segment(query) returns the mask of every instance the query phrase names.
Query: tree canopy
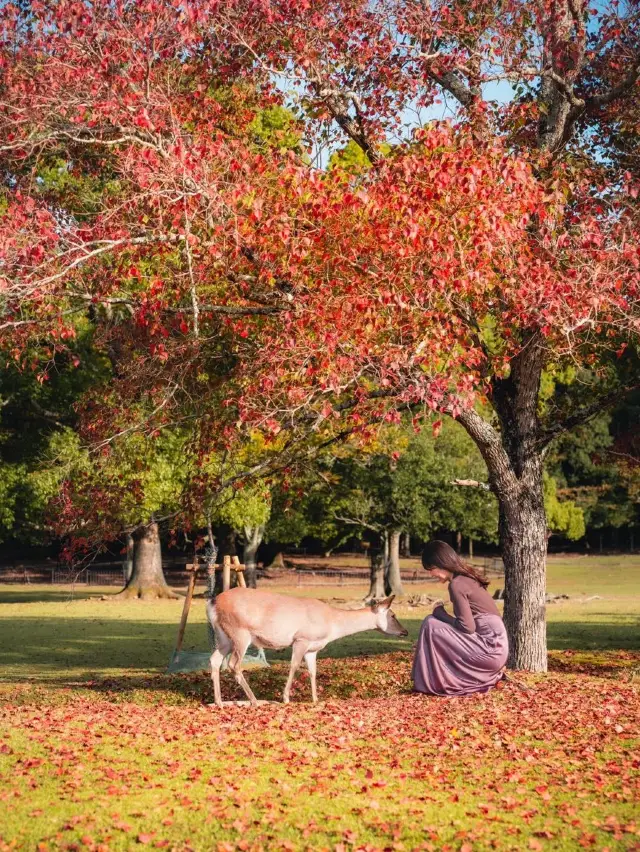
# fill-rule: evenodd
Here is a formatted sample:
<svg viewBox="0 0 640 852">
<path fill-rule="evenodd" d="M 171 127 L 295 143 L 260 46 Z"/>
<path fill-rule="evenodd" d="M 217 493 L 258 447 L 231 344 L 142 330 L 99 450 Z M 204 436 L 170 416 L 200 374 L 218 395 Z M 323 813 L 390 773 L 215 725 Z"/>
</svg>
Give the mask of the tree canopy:
<svg viewBox="0 0 640 852">
<path fill-rule="evenodd" d="M 200 422 L 195 456 L 229 445 L 242 430 L 258 428 L 292 442 L 320 433 L 374 435 L 380 425 L 437 410 L 460 421 L 483 455 L 500 510 L 500 537 L 506 569 L 505 615 L 514 665 L 543 670 L 546 665 L 543 608 L 547 524 L 544 512 L 544 453 L 554 439 L 610 405 L 634 384 L 639 320 L 638 178 L 633 131 L 637 126 L 639 20 L 635 6 L 577 0 L 423 3 L 416 0 L 323 0 L 317 4 L 152 0 L 84 5 L 48 0 L 28 6 L 5 4 L 0 29 L 0 152 L 3 163 L 0 254 L 1 320 L 8 355 L 20 368 L 33 367 L 46 382 L 53 354 L 64 351 L 77 334 L 77 317 L 88 315 L 96 322 L 96 346 L 112 360 L 113 376 L 81 411 L 86 433 L 95 443 L 131 430 L 150 435 L 192 416 Z M 554 392 L 540 401 L 543 374 L 571 366 L 586 370 L 588 399 Z M 319 168 L 322 145 L 331 153 L 346 143 L 357 145 L 341 168 Z M 445 96 L 456 104 L 452 121 L 423 121 L 421 113 Z M 505 103 L 490 99 L 488 86 L 499 81 L 513 88 Z"/>
</svg>

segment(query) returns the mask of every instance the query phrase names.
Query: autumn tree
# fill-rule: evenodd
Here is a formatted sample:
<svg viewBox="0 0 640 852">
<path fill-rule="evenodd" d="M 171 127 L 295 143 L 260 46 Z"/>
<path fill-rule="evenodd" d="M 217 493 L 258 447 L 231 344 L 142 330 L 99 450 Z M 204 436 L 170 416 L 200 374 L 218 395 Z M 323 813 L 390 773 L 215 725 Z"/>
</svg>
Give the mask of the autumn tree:
<svg viewBox="0 0 640 852">
<path fill-rule="evenodd" d="M 480 449 L 499 505 L 501 542 L 506 572 L 505 620 L 510 637 L 512 666 L 546 669 L 544 606 L 546 538 L 543 486 L 544 453 L 555 437 L 593 416 L 626 387 L 626 379 L 614 386 L 603 351 L 629 359 L 638 331 L 637 180 L 623 155 L 609 156 L 616 127 L 632 127 L 639 68 L 637 11 L 563 0 L 423 4 L 414 0 L 327 0 L 313 5 L 271 2 L 267 9 L 250 2 L 142 2 L 125 6 L 104 2 L 78 7 L 51 0 L 33 7 L 28 22 L 12 3 L 2 8 L 0 147 L 4 178 L 1 252 L 2 326 L 17 360 L 22 364 L 28 341 L 54 338 L 60 348 L 72 330 L 69 317 L 90 307 L 103 316 L 104 345 L 118 365 L 112 389 L 120 403 L 96 404 L 86 421 L 95 442 L 131 427 L 148 434 L 188 416 L 200 416 L 200 447 L 228 442 L 249 423 L 271 436 L 351 432 L 374 436 L 375 425 L 437 410 L 460 421 Z M 542 375 L 571 360 L 592 371 L 591 400 L 572 409 L 565 398 L 538 399 Z M 67 183 L 56 196 L 40 177 L 53 163 L 73 175 L 110 174 L 90 206 L 79 210 Z M 296 101 L 295 145 L 287 127 L 278 146 L 260 136 L 257 114 Z M 318 146 L 340 147 L 349 139 L 365 153 L 369 169 L 318 168 Z M 455 122 L 423 124 L 419 115 L 443 96 L 456 105 Z M 491 101 L 488 85 L 499 80 L 514 87 L 506 103 Z M 145 420 L 127 416 L 141 392 L 145 398 Z"/>
<path fill-rule="evenodd" d="M 323 343 L 310 354 L 309 335 L 303 335 L 298 361 L 321 375 L 316 387 L 350 388 L 355 394 L 377 399 L 380 417 L 389 411 L 380 398 L 392 397 L 395 405 L 423 400 L 461 421 L 482 452 L 500 508 L 500 535 L 506 571 L 505 620 L 511 641 L 511 665 L 538 670 L 546 669 L 544 609 L 546 536 L 543 487 L 544 456 L 551 441 L 610 404 L 629 385 L 594 381 L 589 402 L 571 410 L 560 396 L 549 401 L 543 416 L 537 403 L 544 370 L 570 360 L 598 369 L 599 354 L 638 340 L 638 252 L 634 232 L 639 175 L 623 171 L 630 158 L 609 155 L 617 129 L 634 127 L 639 77 L 637 9 L 553 0 L 536 5 L 512 0 L 506 3 L 325 3 L 311 11 L 289 4 L 273 4 L 266 24 L 230 16 L 229 27 L 267 72 L 287 73 L 318 115 L 361 148 L 373 166 L 342 198 L 342 217 L 323 244 L 335 262 L 326 270 L 334 285 L 322 288 L 324 334 L 317 323 L 312 332 Z M 409 144 L 395 146 L 393 157 L 380 156 L 383 140 L 406 133 L 407 108 L 429 107 L 442 96 L 455 105 L 458 131 L 415 131 Z M 505 105 L 491 100 L 488 85 L 500 81 L 513 87 Z M 305 240 L 315 240 L 311 229 L 296 243 L 298 259 L 313 267 Z M 477 393 L 488 401 L 493 416 L 482 416 L 471 402 Z M 333 306 L 339 303 L 349 320 L 342 335 Z M 326 205 L 336 219 L 336 203 L 331 196 Z M 314 198 L 315 219 L 322 214 Z"/>
</svg>

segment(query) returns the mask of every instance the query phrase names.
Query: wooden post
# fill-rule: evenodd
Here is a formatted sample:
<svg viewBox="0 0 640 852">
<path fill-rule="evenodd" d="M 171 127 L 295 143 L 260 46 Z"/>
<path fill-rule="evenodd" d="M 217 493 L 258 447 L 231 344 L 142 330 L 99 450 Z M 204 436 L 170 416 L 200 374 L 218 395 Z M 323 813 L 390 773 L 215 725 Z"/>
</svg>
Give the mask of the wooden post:
<svg viewBox="0 0 640 852">
<path fill-rule="evenodd" d="M 194 557 L 194 563 L 186 565 L 186 569 L 189 573 L 189 581 L 181 618 L 175 651 L 176 653 L 180 651 L 183 643 L 184 635 L 194 592 L 198 567 L 197 557 Z"/>
<path fill-rule="evenodd" d="M 231 581 L 231 558 L 228 554 L 223 557 L 223 592 L 224 592 L 230 589 Z"/>
<path fill-rule="evenodd" d="M 244 566 L 240 564 L 238 556 L 234 556 L 230 559 L 232 559 L 233 566 L 236 572 L 237 580 L 240 587 L 246 588 L 246 582 L 244 576 Z"/>
</svg>

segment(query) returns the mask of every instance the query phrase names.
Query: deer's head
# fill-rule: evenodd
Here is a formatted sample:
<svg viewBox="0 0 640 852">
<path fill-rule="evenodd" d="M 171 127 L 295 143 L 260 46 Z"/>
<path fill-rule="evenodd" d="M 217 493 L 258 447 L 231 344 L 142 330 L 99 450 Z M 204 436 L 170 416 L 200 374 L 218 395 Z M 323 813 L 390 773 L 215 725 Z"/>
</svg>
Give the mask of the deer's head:
<svg viewBox="0 0 640 852">
<path fill-rule="evenodd" d="M 376 616 L 376 629 L 384 633 L 395 636 L 400 636 L 404 637 L 408 635 L 408 631 L 402 626 L 390 608 L 395 596 L 392 595 L 381 601 L 373 602 L 371 607 Z"/>
</svg>

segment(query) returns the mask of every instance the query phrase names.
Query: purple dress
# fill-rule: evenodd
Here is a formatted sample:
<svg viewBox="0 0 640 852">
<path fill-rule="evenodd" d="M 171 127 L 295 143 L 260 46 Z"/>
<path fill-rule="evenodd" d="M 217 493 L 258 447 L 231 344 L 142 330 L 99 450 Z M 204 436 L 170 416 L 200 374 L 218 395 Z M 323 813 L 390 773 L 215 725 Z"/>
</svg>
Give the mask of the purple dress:
<svg viewBox="0 0 640 852">
<path fill-rule="evenodd" d="M 415 691 L 442 696 L 468 694 L 487 691 L 499 681 L 508 656 L 508 642 L 504 624 L 493 599 L 477 581 L 462 575 L 455 575 L 448 586 L 455 616 L 451 616 L 441 607 L 437 607 L 433 614 L 425 619 L 421 627 L 412 670 Z"/>
</svg>

